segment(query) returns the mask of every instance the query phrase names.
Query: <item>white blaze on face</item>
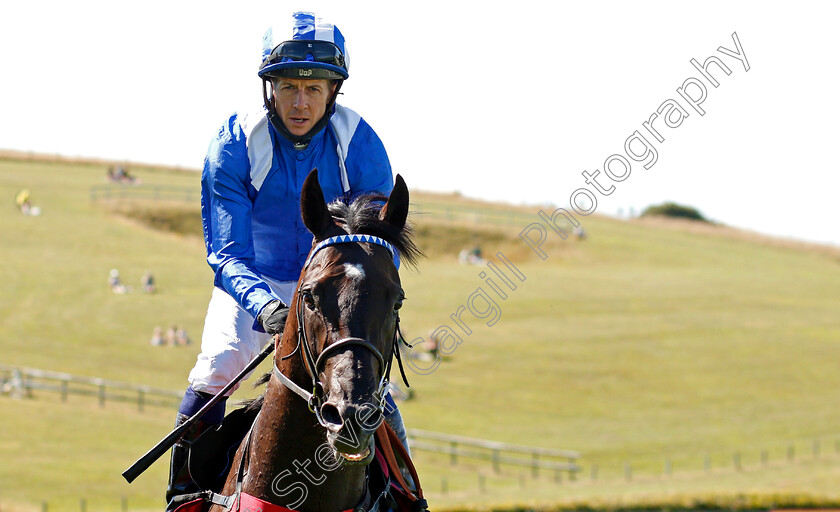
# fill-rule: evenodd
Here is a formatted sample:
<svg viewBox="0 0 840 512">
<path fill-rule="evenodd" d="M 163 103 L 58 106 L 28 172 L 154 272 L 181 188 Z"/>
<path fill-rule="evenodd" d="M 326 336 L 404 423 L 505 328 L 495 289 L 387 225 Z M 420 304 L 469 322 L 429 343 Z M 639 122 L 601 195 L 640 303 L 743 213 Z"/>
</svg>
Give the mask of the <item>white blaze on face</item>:
<svg viewBox="0 0 840 512">
<path fill-rule="evenodd" d="M 358 281 L 364 279 L 365 275 L 364 270 L 360 264 L 345 263 L 344 265 L 345 275 L 353 280 Z"/>
</svg>

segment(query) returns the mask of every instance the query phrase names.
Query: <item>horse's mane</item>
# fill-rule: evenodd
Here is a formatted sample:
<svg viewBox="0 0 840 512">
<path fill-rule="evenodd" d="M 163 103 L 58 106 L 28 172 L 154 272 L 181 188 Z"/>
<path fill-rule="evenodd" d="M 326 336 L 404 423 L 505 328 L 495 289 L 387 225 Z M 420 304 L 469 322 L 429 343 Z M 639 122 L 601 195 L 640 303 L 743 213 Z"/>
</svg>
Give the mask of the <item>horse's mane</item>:
<svg viewBox="0 0 840 512">
<path fill-rule="evenodd" d="M 377 236 L 391 243 L 399 252 L 400 260 L 414 266 L 422 253 L 415 243 L 413 237 L 414 233 L 411 225 L 407 223 L 401 230 L 379 218 L 382 207 L 389 198 L 376 194 L 368 194 L 354 198 L 351 202 L 344 199 L 339 199 L 330 203 L 328 209 L 330 214 L 336 222 L 350 234 L 363 234 Z"/>
<path fill-rule="evenodd" d="M 344 229 L 349 234 L 365 234 L 379 237 L 389 242 L 399 251 L 400 261 L 406 263 L 410 266 L 415 266 L 418 260 L 423 254 L 414 241 L 413 237 L 414 233 L 411 225 L 407 223 L 400 229 L 383 220 L 378 216 L 388 197 L 376 194 L 365 194 L 357 197 L 349 201 L 342 198 L 328 204 L 328 210 L 334 221 Z M 254 399 L 243 400 L 241 404 L 248 410 L 258 410 L 263 406 L 264 394 Z M 268 371 L 256 380 L 253 387 L 258 387 L 267 383 L 272 373 Z"/>
</svg>

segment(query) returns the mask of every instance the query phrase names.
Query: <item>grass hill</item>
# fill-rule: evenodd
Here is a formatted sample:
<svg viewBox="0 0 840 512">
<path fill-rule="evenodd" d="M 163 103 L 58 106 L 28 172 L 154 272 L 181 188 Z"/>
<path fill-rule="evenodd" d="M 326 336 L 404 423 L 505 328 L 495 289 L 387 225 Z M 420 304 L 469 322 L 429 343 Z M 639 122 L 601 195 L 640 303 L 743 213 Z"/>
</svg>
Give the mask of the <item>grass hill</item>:
<svg viewBox="0 0 840 512">
<path fill-rule="evenodd" d="M 521 444 L 581 450 L 584 473 L 574 483 L 507 470 L 498 476 L 482 466 L 449 466 L 447 458 L 417 453 L 422 478 L 436 508 L 538 503 L 637 504 L 662 499 L 675 503 L 757 495 L 763 504 L 840 499 L 840 371 L 840 255 L 835 249 L 758 237 L 722 227 L 653 219 L 626 221 L 594 216 L 583 220 L 588 238 L 563 240 L 548 229 L 543 261 L 517 237 L 522 228 L 538 220 L 535 208 L 488 204 L 453 196 L 413 193 L 419 242 L 429 256 L 416 271 L 402 271 L 407 297 L 401 320 L 409 340 L 444 325 L 456 328 L 451 316 L 466 307 L 459 320 L 471 330 L 434 371 L 425 375 L 408 372 L 415 396 L 400 407 L 410 427 Z M 177 324 L 198 342 L 211 284 L 202 241 L 196 233 L 198 205 L 179 202 L 90 201 L 90 188 L 105 183 L 106 164 L 0 160 L 0 232 L 4 233 L 0 253 L 0 362 L 182 390 L 198 347 L 150 347 L 152 328 Z M 75 396 L 66 403 L 46 394 L 35 400 L 0 399 L 0 506 L 4 510 L 34 510 L 47 500 L 51 510 L 77 510 L 82 497 L 90 510 L 116 509 L 124 495 L 132 510 L 160 508 L 167 464 L 161 461 L 129 487 L 119 473 L 171 429 L 175 411 L 151 408 L 141 414 L 129 406 L 97 407 L 95 400 Z M 476 245 L 509 276 L 513 275 L 496 254 L 500 251 L 524 277 L 513 290 L 490 274 L 507 298 L 495 295 L 479 267 L 457 263 L 457 251 Z M 137 167 L 131 169 L 144 183 L 199 189 L 198 174 Z M 27 187 L 43 215 L 25 218 L 14 208 L 15 193 Z M 116 296 L 107 287 L 107 275 L 115 267 L 134 292 Z M 141 275 L 147 270 L 154 272 L 160 292 L 150 295 L 139 292 Z M 473 295 L 481 289 L 495 301 L 495 313 Z M 476 473 L 486 476 L 485 488 L 478 488 Z M 732 468 L 736 452 L 743 468 Z"/>
</svg>

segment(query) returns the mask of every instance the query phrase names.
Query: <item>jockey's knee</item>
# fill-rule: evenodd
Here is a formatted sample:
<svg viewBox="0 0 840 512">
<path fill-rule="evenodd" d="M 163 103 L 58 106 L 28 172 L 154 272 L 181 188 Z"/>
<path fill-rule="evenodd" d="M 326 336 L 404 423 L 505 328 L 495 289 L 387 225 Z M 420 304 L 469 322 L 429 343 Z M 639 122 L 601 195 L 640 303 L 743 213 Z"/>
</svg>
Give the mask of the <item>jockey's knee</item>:
<svg viewBox="0 0 840 512">
<path fill-rule="evenodd" d="M 242 347 L 226 347 L 223 349 L 209 353 L 203 352 L 199 355 L 195 366 L 190 374 L 189 379 L 192 388 L 203 393 L 214 395 L 231 382 L 250 362 L 256 354 L 250 348 Z M 233 393 L 239 386 L 238 382 L 228 394 Z"/>
</svg>

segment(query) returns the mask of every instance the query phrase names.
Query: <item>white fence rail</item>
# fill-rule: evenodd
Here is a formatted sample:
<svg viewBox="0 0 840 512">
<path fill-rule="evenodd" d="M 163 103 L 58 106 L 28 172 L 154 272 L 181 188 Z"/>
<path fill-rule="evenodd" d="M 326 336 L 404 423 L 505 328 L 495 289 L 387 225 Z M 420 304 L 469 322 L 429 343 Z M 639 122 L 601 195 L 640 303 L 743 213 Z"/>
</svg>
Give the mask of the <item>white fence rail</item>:
<svg viewBox="0 0 840 512">
<path fill-rule="evenodd" d="M 62 372 L 58 372 L 0 364 L 0 392 L 14 396 L 23 397 L 30 397 L 37 391 L 46 391 L 60 393 L 62 401 L 67 401 L 69 395 L 97 396 L 100 407 L 104 407 L 107 401 L 135 402 L 140 412 L 148 405 L 157 405 L 176 408 L 183 397 L 183 393 L 174 391 L 98 378 L 80 376 Z"/>
<path fill-rule="evenodd" d="M 145 185 L 110 184 L 92 186 L 89 191 L 91 201 L 118 199 L 129 199 L 179 201 L 190 203 L 198 204 L 200 200 L 200 189 L 193 187 L 182 187 L 166 185 Z"/>
<path fill-rule="evenodd" d="M 43 391 L 59 393 L 62 401 L 67 401 L 70 395 L 82 395 L 97 398 L 101 408 L 109 401 L 134 402 L 140 411 L 150 404 L 176 408 L 183 396 L 181 392 L 105 379 L 10 365 L 0 364 L 0 393 L 20 397 L 31 397 L 37 392 Z M 553 471 L 556 479 L 565 471 L 573 481 L 581 468 L 576 464 L 581 455 L 578 451 L 549 449 L 490 441 L 417 429 L 407 429 L 412 450 L 449 455 L 450 465 L 456 465 L 463 459 L 472 459 L 492 464 L 494 472 L 499 473 L 503 465 L 531 468 L 532 475 L 536 478 L 540 470 Z"/>
<path fill-rule="evenodd" d="M 534 477 L 538 476 L 540 470 L 554 471 L 556 479 L 561 472 L 568 472 L 569 478 L 573 480 L 581 468 L 576 464 L 581 455 L 578 451 L 549 449 L 490 441 L 460 436 L 439 433 L 416 429 L 407 429 L 409 441 L 412 450 L 425 451 L 449 455 L 450 464 L 457 465 L 460 458 L 469 458 L 490 462 L 495 472 L 500 472 L 503 464 L 530 468 Z"/>
</svg>

